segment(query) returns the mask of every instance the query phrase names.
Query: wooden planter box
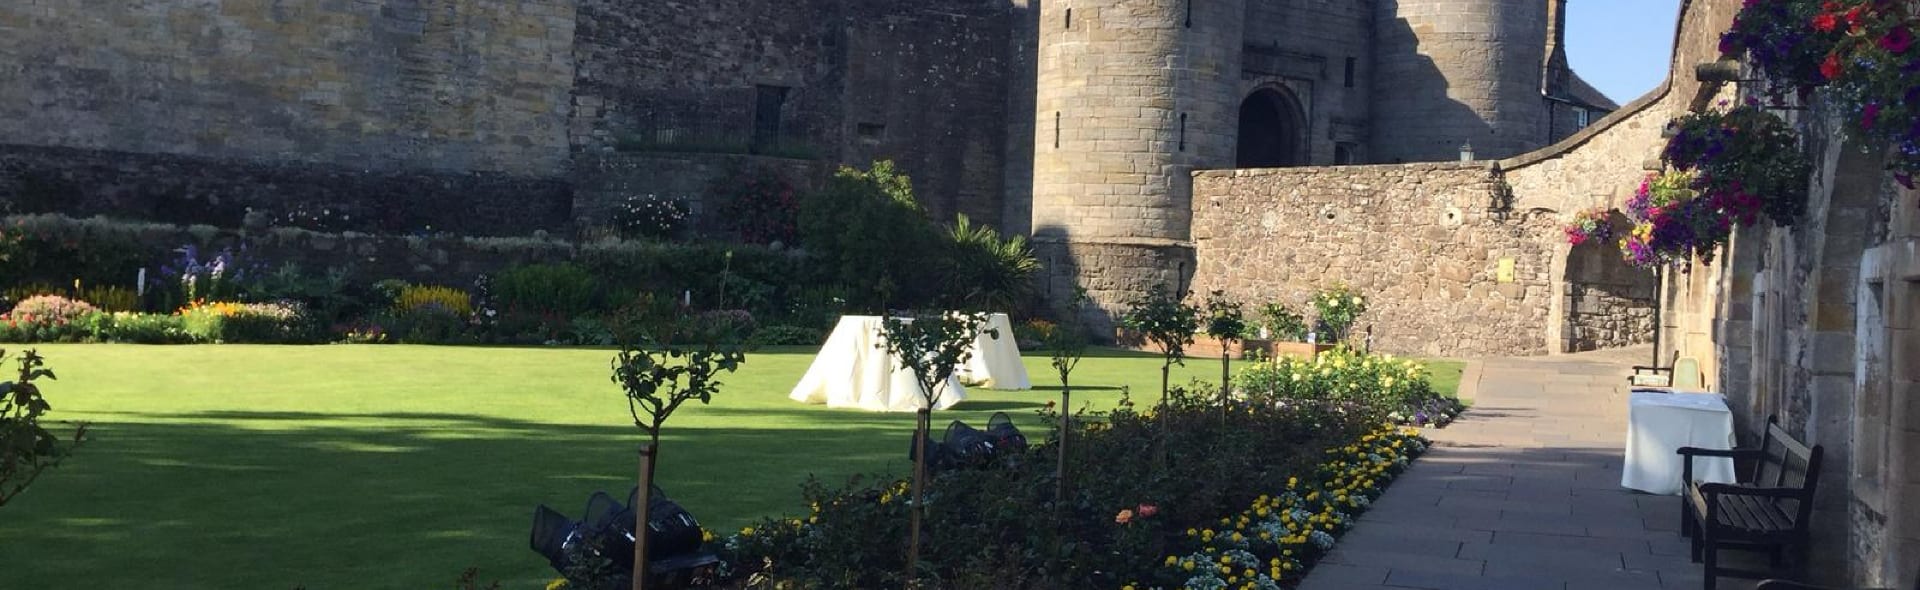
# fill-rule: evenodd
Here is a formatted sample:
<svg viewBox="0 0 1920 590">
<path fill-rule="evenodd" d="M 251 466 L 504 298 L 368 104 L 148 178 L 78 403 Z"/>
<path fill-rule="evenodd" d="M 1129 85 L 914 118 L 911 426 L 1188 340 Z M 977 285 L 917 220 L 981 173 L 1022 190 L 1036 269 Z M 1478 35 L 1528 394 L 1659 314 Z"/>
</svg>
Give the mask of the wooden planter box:
<svg viewBox="0 0 1920 590">
<path fill-rule="evenodd" d="M 1248 340 L 1242 344 L 1243 351 L 1241 357 L 1244 358 L 1244 350 L 1258 350 L 1267 358 L 1278 358 L 1282 356 L 1291 356 L 1310 359 L 1325 351 L 1335 348 L 1335 344 L 1296 342 L 1292 341 Z"/>
</svg>

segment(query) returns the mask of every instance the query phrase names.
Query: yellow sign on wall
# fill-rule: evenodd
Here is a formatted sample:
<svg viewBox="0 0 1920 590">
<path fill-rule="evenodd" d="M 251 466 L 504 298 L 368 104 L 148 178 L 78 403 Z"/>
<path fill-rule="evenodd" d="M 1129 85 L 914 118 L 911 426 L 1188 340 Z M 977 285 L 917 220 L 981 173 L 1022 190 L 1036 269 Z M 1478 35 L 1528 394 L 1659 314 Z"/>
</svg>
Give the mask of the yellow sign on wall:
<svg viewBox="0 0 1920 590">
<path fill-rule="evenodd" d="M 1498 261 L 1498 265 L 1496 278 L 1498 283 L 1510 283 L 1514 281 L 1515 269 L 1515 260 L 1511 258 L 1503 258 Z"/>
</svg>

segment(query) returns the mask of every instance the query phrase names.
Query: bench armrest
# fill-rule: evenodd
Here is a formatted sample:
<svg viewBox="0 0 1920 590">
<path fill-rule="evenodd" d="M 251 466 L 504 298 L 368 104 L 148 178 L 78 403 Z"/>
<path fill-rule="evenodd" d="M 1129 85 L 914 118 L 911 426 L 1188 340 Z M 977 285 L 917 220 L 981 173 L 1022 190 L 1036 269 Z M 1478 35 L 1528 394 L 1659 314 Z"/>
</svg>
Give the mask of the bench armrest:
<svg viewBox="0 0 1920 590">
<path fill-rule="evenodd" d="M 1695 447 L 1682 447 L 1677 450 L 1677 454 L 1689 457 L 1697 456 L 1714 457 L 1726 457 L 1738 459 L 1748 459 L 1763 456 L 1763 451 L 1759 449 L 1743 448 L 1730 449 L 1726 450 L 1707 449 Z"/>
<path fill-rule="evenodd" d="M 1778 487 L 1767 487 L 1738 484 L 1714 483 L 1704 483 L 1697 486 L 1701 493 L 1706 496 L 1723 495 L 1734 495 L 1779 498 L 1804 498 L 1807 494 L 1807 490 L 1800 488 Z"/>
</svg>

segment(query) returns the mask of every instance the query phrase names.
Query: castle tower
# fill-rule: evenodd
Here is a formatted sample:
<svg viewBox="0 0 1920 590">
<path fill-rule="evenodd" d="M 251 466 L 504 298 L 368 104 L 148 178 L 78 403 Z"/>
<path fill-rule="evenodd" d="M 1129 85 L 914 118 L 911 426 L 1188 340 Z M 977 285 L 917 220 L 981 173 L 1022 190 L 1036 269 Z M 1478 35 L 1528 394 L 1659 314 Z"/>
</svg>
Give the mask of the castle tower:
<svg viewBox="0 0 1920 590">
<path fill-rule="evenodd" d="M 1557 0 L 1381 0 L 1376 15 L 1376 54 L 1371 131 L 1371 153 L 1377 162 L 1457 160 L 1462 144 L 1471 144 L 1478 159 L 1505 158 L 1549 144 L 1548 119 L 1542 76 L 1548 58 L 1549 6 Z"/>
<path fill-rule="evenodd" d="M 1156 284 L 1181 285 L 1180 268 L 1191 271 L 1189 237 L 1192 169 L 1231 167 L 1234 158 L 1245 0 L 1047 0 L 1040 13 L 1033 183 L 1032 229 L 1036 250 L 1046 267 L 1045 293 L 1057 303 L 1083 287 L 1106 314 L 1093 314 L 1094 330 L 1106 330 L 1108 320 L 1126 301 Z"/>
</svg>

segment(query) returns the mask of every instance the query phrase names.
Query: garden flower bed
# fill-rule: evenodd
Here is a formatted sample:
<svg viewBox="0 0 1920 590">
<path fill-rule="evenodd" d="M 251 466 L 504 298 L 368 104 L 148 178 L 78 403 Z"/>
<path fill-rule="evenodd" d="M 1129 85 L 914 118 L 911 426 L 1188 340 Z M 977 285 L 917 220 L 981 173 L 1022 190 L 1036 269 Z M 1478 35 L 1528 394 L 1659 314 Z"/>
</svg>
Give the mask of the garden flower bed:
<svg viewBox="0 0 1920 590">
<path fill-rule="evenodd" d="M 1217 387 L 1199 382 L 1171 391 L 1164 405 L 1140 409 L 1124 399 L 1111 413 L 1075 412 L 1067 418 L 1070 454 L 1060 460 L 1061 420 L 1052 403 L 1038 413 L 1046 431 L 1026 433 L 1034 445 L 1002 445 L 991 458 L 930 474 L 918 570 L 908 573 L 906 549 L 911 508 L 905 482 L 890 478 L 804 483 L 803 496 L 811 510 L 804 516 L 768 519 L 730 534 L 708 533 L 708 549 L 722 557 L 720 586 L 736 588 L 1058 588 L 1292 588 L 1428 444 L 1416 431 L 1389 424 L 1389 415 L 1411 393 L 1432 391 L 1418 365 L 1343 350 L 1286 370 L 1313 368 L 1320 379 L 1287 380 L 1290 388 L 1241 388 L 1223 410 Z M 574 571 L 569 587 L 598 589 L 604 581 Z M 1245 370 L 1271 373 L 1278 364 L 1266 363 Z"/>
<path fill-rule="evenodd" d="M 929 536 L 919 579 L 924 588 L 1012 588 L 1096 587 L 1134 589 L 1293 588 L 1336 545 L 1337 540 L 1429 444 L 1415 430 L 1389 426 L 1365 427 L 1358 421 L 1333 413 L 1237 411 L 1223 437 L 1262 439 L 1267 446 L 1292 448 L 1293 454 L 1259 457 L 1223 452 L 1203 456 L 1183 444 L 1169 445 L 1176 458 L 1159 468 L 1150 455 L 1159 444 L 1124 445 L 1159 420 L 1122 410 L 1108 423 L 1085 423 L 1088 457 L 1077 470 L 1087 475 L 1131 473 L 1131 477 L 1088 479 L 1064 503 L 1052 499 L 1051 446 L 1042 445 L 979 470 L 949 472 L 937 478 L 928 504 Z M 812 512 L 803 518 L 772 519 L 727 535 L 710 534 L 725 562 L 723 587 L 902 587 L 907 510 L 905 482 L 885 481 L 830 490 L 816 481 L 806 486 Z M 1173 421 L 1191 428 L 1218 414 L 1185 415 L 1188 409 L 1170 408 Z M 1270 423 L 1270 438 L 1245 427 L 1268 421 L 1288 421 L 1294 425 Z M 1121 450 L 1131 446 L 1132 456 L 1094 460 L 1089 456 Z M 1213 436 L 1173 433 L 1174 439 L 1196 444 Z M 1314 425 L 1340 433 L 1329 437 L 1304 433 Z M 1215 473 L 1216 477 L 1190 478 L 1182 474 Z"/>
</svg>

